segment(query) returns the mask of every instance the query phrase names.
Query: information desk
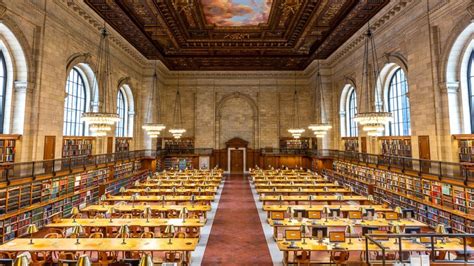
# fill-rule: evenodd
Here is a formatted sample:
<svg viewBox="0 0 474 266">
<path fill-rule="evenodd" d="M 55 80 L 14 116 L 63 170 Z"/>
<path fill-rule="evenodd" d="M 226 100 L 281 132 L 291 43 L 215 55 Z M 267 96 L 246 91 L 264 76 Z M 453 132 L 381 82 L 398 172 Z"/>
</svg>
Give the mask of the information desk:
<svg viewBox="0 0 474 266">
<path fill-rule="evenodd" d="M 273 236 L 275 240 L 279 240 L 278 236 L 279 236 L 280 229 L 284 230 L 290 228 L 298 228 L 302 225 L 308 226 L 310 228 L 325 227 L 329 228 L 334 227 L 345 227 L 352 224 L 355 228 L 360 227 L 374 227 L 381 228 L 385 227 L 388 228 L 393 225 L 399 225 L 406 228 L 417 228 L 428 227 L 428 225 L 413 219 L 388 220 L 384 219 L 368 220 L 353 220 L 345 218 L 339 218 L 335 219 L 331 218 L 327 219 L 310 219 L 304 218 L 299 221 L 295 219 L 290 220 L 286 218 L 282 220 L 277 220 L 267 219 L 267 221 L 273 228 Z"/>
<path fill-rule="evenodd" d="M 295 241 L 293 247 L 290 247 L 290 242 L 288 241 L 281 240 L 277 242 L 278 247 L 284 254 L 283 262 L 285 266 L 292 262 L 289 260 L 289 253 L 292 253 L 300 251 L 311 251 L 315 252 L 319 251 L 323 252 L 325 251 L 330 252 L 339 251 L 357 252 L 366 251 L 366 243 L 364 238 L 351 238 L 351 245 L 348 238 L 346 238 L 346 243 L 338 243 L 338 247 L 336 250 L 325 238 L 321 243 L 315 239 L 305 239 L 306 244 L 301 243 L 304 241 Z M 450 242 L 442 244 L 439 240 L 435 247 L 435 251 L 456 251 L 463 250 L 463 244 L 462 240 L 456 239 L 451 239 Z M 431 248 L 421 243 L 415 243 L 411 240 L 402 240 L 402 250 L 407 251 L 428 253 L 431 252 Z M 395 244 L 393 239 L 388 239 L 390 240 L 380 242 L 386 251 L 398 252 L 399 248 L 399 243 Z M 369 251 L 382 251 L 376 244 L 371 243 L 368 247 Z M 468 245 L 467 251 L 473 253 L 474 249 Z M 321 261 L 312 260 L 316 263 Z M 323 257 L 322 255 L 317 257 Z"/>
<path fill-rule="evenodd" d="M 299 202 L 309 202 L 309 196 L 306 195 L 302 196 L 289 195 L 291 196 L 282 196 L 282 201 L 287 202 L 295 202 L 295 205 L 299 205 Z M 339 202 L 337 195 L 319 195 L 317 196 L 313 196 L 312 202 L 328 202 L 335 201 Z M 368 201 L 367 197 L 363 196 L 353 195 L 345 196 L 341 202 L 345 202 L 352 201 L 360 203 L 361 205 Z M 260 196 L 259 199 L 263 202 L 263 206 L 269 202 L 276 202 L 276 203 L 280 202 L 279 196 L 263 196 L 265 197 Z"/>
<path fill-rule="evenodd" d="M 169 196 L 137 196 L 135 200 L 133 201 L 138 202 L 154 202 L 158 203 L 162 201 L 167 202 L 177 203 L 180 202 L 191 202 L 191 196 L 171 196 L 167 195 Z M 104 201 L 115 203 L 113 202 L 126 201 L 131 202 L 132 200 L 132 196 L 111 196 L 104 200 Z M 202 202 L 208 205 L 213 201 L 214 201 L 214 196 L 195 196 L 194 201 L 198 202 Z"/>
<path fill-rule="evenodd" d="M 184 205 L 137 205 L 133 206 L 130 204 L 121 204 L 119 205 L 90 205 L 82 209 L 81 208 L 81 212 L 85 212 L 89 213 L 95 212 L 99 212 L 103 213 L 107 211 L 112 208 L 117 212 L 122 213 L 131 213 L 137 210 L 143 212 L 147 206 L 153 211 L 160 212 L 166 212 L 172 210 L 180 211 L 185 207 L 189 212 L 193 212 L 197 213 L 201 215 L 205 218 L 207 217 L 207 212 L 211 210 L 211 205 L 197 205 L 199 204 L 191 205 L 192 204 Z"/>
<path fill-rule="evenodd" d="M 381 205 L 342 205 L 340 209 L 339 206 L 331 205 L 288 205 L 285 204 L 281 205 L 264 205 L 263 210 L 267 212 L 267 218 L 271 218 L 271 212 L 275 211 L 276 212 L 280 212 L 287 211 L 290 206 L 294 212 L 302 211 L 306 212 L 309 211 L 321 211 L 322 213 L 324 207 L 335 208 L 333 207 L 338 207 L 341 213 L 342 212 L 346 217 L 348 212 L 353 211 L 359 211 L 363 208 L 368 209 L 374 209 L 375 212 L 393 212 L 393 209 L 387 207 L 387 209 Z"/>
</svg>

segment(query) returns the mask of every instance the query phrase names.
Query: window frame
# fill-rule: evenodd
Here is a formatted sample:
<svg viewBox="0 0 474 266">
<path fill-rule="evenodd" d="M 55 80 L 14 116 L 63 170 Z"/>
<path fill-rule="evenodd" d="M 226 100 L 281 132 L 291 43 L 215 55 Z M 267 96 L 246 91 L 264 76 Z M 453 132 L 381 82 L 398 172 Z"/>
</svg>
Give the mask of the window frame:
<svg viewBox="0 0 474 266">
<path fill-rule="evenodd" d="M 69 72 L 66 82 L 65 90 L 67 94 L 65 98 L 64 104 L 63 127 L 63 136 L 86 136 L 86 124 L 78 118 L 78 112 L 81 112 L 81 114 L 87 111 L 88 96 L 87 93 L 87 85 L 86 80 L 83 74 L 79 68 L 73 67 Z M 69 86 L 74 86 L 75 93 L 73 94 L 70 93 Z M 72 97 L 72 103 L 68 105 L 68 97 Z M 70 80 L 71 75 L 76 75 L 72 78 L 77 77 L 77 80 Z M 82 98 L 78 89 L 82 88 Z M 82 108 L 79 108 L 81 103 L 83 104 Z"/>
<path fill-rule="evenodd" d="M 117 123 L 116 125 L 115 136 L 118 137 L 127 137 L 128 135 L 128 107 L 126 94 L 122 88 L 121 87 L 118 91 L 117 96 L 117 115 L 118 113 L 120 119 Z M 121 114 L 121 112 L 123 114 L 123 118 Z"/>
<path fill-rule="evenodd" d="M 7 68 L 7 64 L 3 50 L 0 50 L 0 62 L 2 65 L 1 69 L 3 72 L 3 77 L 0 76 L 1 79 L 3 79 L 3 85 L 0 89 L 1 94 L 0 97 L 2 97 L 1 101 L 0 102 L 1 106 L 0 107 L 0 133 L 4 134 L 4 128 L 6 105 L 7 87 L 8 75 Z"/>
<path fill-rule="evenodd" d="M 349 137 L 358 137 L 358 126 L 357 122 L 354 121 L 355 116 L 356 116 L 358 111 L 357 100 L 357 93 L 354 87 L 351 87 L 348 94 L 347 98 L 346 107 L 346 136 Z"/>
<path fill-rule="evenodd" d="M 467 89 L 468 97 L 467 97 L 469 109 L 470 117 L 470 128 L 471 134 L 474 134 L 474 87 L 473 89 L 474 84 L 472 84 L 474 81 L 474 75 L 471 75 L 471 71 L 473 71 L 474 57 L 474 50 L 472 50 L 470 56 L 469 55 L 469 60 L 467 68 Z"/>
<path fill-rule="evenodd" d="M 388 132 L 390 136 L 411 136 L 411 108 L 410 101 L 408 96 L 409 92 L 408 82 L 406 76 L 406 74 L 402 68 L 398 66 L 393 72 L 388 83 L 387 92 L 387 108 L 388 112 L 391 112 L 394 120 L 393 122 L 389 122 L 388 127 Z"/>
</svg>

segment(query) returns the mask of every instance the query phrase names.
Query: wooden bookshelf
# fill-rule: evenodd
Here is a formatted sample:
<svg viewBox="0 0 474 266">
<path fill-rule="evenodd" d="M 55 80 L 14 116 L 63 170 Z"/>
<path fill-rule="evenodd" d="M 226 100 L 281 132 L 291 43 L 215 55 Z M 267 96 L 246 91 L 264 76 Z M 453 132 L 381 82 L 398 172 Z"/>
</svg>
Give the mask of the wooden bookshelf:
<svg viewBox="0 0 474 266">
<path fill-rule="evenodd" d="M 453 139 L 457 140 L 458 152 L 458 157 L 460 162 L 465 163 L 474 163 L 474 134 L 460 134 L 456 135 L 453 135 Z"/>
<path fill-rule="evenodd" d="M 199 157 L 197 156 L 174 156 L 172 157 L 166 157 L 163 162 L 165 169 L 169 169 L 173 168 L 175 169 L 179 168 L 181 169 L 186 167 L 189 169 L 194 169 L 197 161 L 197 166 L 199 162 L 198 163 Z"/>
<path fill-rule="evenodd" d="M 194 138 L 182 138 L 178 139 L 172 138 L 158 138 L 157 141 L 157 150 L 161 149 L 176 150 L 193 150 L 194 148 Z"/>
<path fill-rule="evenodd" d="M 102 193 L 109 193 L 114 194 L 118 192 L 120 187 L 132 185 L 137 180 L 144 180 L 149 173 L 149 170 L 140 170 L 141 166 L 139 161 L 134 161 L 116 165 L 69 175 L 49 178 L 6 187 L 0 189 L 0 243 L 3 243 L 11 239 L 25 235 L 28 224 L 34 223 L 40 228 L 46 224 L 51 223 L 54 217 L 69 217 L 72 207 L 83 207 L 88 204 L 96 203 Z"/>
<path fill-rule="evenodd" d="M 0 163 L 13 163 L 15 160 L 16 149 L 17 145 L 17 141 L 20 139 L 21 135 L 14 135 L 0 134 Z"/>
<path fill-rule="evenodd" d="M 132 140 L 132 138 L 128 137 L 117 137 L 115 140 L 115 152 L 126 152 L 130 151 L 130 144 Z"/>
<path fill-rule="evenodd" d="M 411 138 L 412 137 L 380 137 L 377 139 L 379 139 L 381 146 L 381 154 L 390 156 L 411 157 L 412 157 Z"/>
<path fill-rule="evenodd" d="M 415 218 L 434 227 L 441 222 L 452 227 L 455 231 L 463 233 L 474 233 L 474 188 L 457 184 L 408 175 L 339 161 L 335 161 L 333 166 L 335 171 L 327 170 L 323 172 L 338 182 L 352 186 L 356 192 L 362 195 L 372 194 L 377 202 L 381 203 L 385 202 L 394 207 L 399 206 L 403 208 L 413 209 L 415 212 Z"/>
<path fill-rule="evenodd" d="M 93 154 L 93 145 L 95 138 L 93 137 L 65 137 L 63 138 L 63 142 L 62 157 L 64 158 L 80 156 L 91 155 Z"/>
<path fill-rule="evenodd" d="M 358 152 L 359 150 L 359 144 L 358 137 L 343 137 L 342 140 L 344 144 L 344 150 L 347 151 L 354 152 Z"/>
<path fill-rule="evenodd" d="M 280 138 L 279 145 L 281 150 L 282 149 L 309 149 L 312 147 L 316 148 L 317 144 L 313 142 L 312 144 L 312 138 L 301 138 L 297 139 L 284 137 L 285 138 Z"/>
</svg>

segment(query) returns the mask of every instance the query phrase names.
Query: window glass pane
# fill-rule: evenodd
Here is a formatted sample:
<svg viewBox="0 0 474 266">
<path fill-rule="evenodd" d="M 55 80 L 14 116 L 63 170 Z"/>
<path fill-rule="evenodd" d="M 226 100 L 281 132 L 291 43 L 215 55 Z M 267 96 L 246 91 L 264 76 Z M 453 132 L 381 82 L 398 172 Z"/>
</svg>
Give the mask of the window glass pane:
<svg viewBox="0 0 474 266">
<path fill-rule="evenodd" d="M 82 76 L 79 71 L 74 67 L 70 72 L 66 84 L 66 92 L 67 94 L 64 105 L 64 116 L 63 131 L 63 135 L 68 136 L 83 136 L 85 133 L 85 128 L 84 123 L 80 119 L 81 115 L 86 111 L 86 100 L 85 96 L 86 94 L 85 89 L 86 91 L 84 80 Z"/>
<path fill-rule="evenodd" d="M 468 98 L 469 104 L 470 113 L 471 133 L 474 134 L 474 51 L 472 51 L 471 54 L 468 66 L 468 94 L 469 100 Z"/>
<path fill-rule="evenodd" d="M 389 123 L 389 135 L 394 136 L 407 136 L 411 135 L 410 116 L 410 108 L 408 94 L 408 85 L 404 71 L 399 67 L 392 76 L 389 84 L 388 93 L 388 111 L 392 113 L 393 118 L 393 122 Z"/>
<path fill-rule="evenodd" d="M 117 124 L 116 129 L 116 136 L 119 137 L 123 137 L 127 136 L 126 131 L 127 126 L 126 107 L 126 103 L 124 95 L 122 90 L 120 89 L 119 89 L 117 97 L 117 112 L 119 115 L 120 120 Z"/>
<path fill-rule="evenodd" d="M 6 64 L 3 52 L 1 50 L 0 53 L 0 133 L 4 133 L 4 125 L 3 127 L 4 121 L 5 106 L 6 86 L 7 72 L 6 68 Z"/>
<path fill-rule="evenodd" d="M 350 137 L 353 137 L 358 136 L 358 131 L 357 124 L 354 120 L 355 117 L 357 113 L 357 98 L 356 93 L 354 88 L 351 88 L 349 94 L 347 107 L 348 109 L 346 112 L 347 122 L 346 120 L 347 130 L 346 135 Z"/>
</svg>

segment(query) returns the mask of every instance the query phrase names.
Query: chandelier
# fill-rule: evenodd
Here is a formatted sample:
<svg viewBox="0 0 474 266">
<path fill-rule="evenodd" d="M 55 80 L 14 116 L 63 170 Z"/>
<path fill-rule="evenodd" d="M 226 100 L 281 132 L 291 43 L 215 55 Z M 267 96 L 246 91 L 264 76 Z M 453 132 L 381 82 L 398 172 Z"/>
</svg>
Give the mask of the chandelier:
<svg viewBox="0 0 474 266">
<path fill-rule="evenodd" d="M 294 73 L 294 91 L 293 104 L 294 112 L 293 127 L 287 130 L 291 135 L 292 133 L 293 138 L 298 139 L 301 137 L 302 133 L 304 133 L 305 129 L 299 127 L 299 117 L 298 98 L 296 86 L 296 73 Z"/>
<path fill-rule="evenodd" d="M 97 84 L 94 84 L 92 96 L 96 95 L 95 91 L 99 86 L 99 96 L 102 96 L 103 101 L 103 105 L 99 105 L 97 113 L 93 111 L 93 101 L 91 101 L 91 111 L 83 113 L 81 116 L 81 121 L 88 123 L 90 130 L 96 136 L 106 136 L 108 132 L 112 130 L 112 128 L 120 119 L 117 113 L 108 112 L 108 107 L 107 102 L 108 98 L 108 88 L 111 71 L 110 70 L 110 53 L 108 33 L 105 27 L 101 29 L 100 41 L 98 55 Z"/>
<path fill-rule="evenodd" d="M 319 91 L 320 100 L 319 117 L 319 121 L 316 122 L 309 125 L 308 128 L 313 131 L 314 135 L 318 138 L 322 138 L 326 136 L 328 130 L 332 128 L 332 126 L 328 123 L 323 122 L 324 120 L 325 110 L 324 112 L 325 107 L 323 93 L 322 89 L 323 89 L 321 78 L 319 60 L 318 62 L 318 69 L 316 77 L 316 90 Z M 318 105 L 316 97 L 317 93 L 316 91 L 315 94 L 313 106 L 314 109 L 313 116 L 316 117 L 316 106 Z"/>
<path fill-rule="evenodd" d="M 173 124 L 174 125 L 169 131 L 175 139 L 180 139 L 181 137 L 186 131 L 182 126 L 182 113 L 181 109 L 180 90 L 180 84 L 179 71 L 178 74 L 178 85 L 176 94 L 174 111 Z"/>
<path fill-rule="evenodd" d="M 153 77 L 152 84 L 152 96 L 149 100 L 149 104 L 147 112 L 147 119 L 152 120 L 152 115 L 151 110 L 153 109 L 154 103 L 158 105 L 157 110 L 157 120 L 160 121 L 161 119 L 161 100 L 159 93 L 157 93 L 158 89 L 157 88 L 157 79 L 156 64 L 155 64 Z M 142 125 L 142 129 L 143 129 L 147 132 L 148 136 L 152 138 L 156 138 L 160 135 L 161 131 L 165 129 L 167 127 L 163 124 L 158 122 L 158 123 L 149 122 Z M 155 97 L 159 99 L 156 101 Z M 157 97 L 155 96 L 158 95 Z"/>
<path fill-rule="evenodd" d="M 371 87 L 375 87 L 377 79 L 379 78 L 379 71 L 377 61 L 377 57 L 374 39 L 369 24 L 364 45 L 364 59 L 363 64 L 362 89 L 367 91 L 366 104 L 368 111 L 356 114 L 354 121 L 363 126 L 363 130 L 366 131 L 368 136 L 379 136 L 385 129 L 386 124 L 393 120 L 392 113 L 383 111 L 383 101 L 380 108 L 375 107 L 375 99 L 373 99 L 373 93 Z M 372 59 L 373 76 L 373 80 L 371 80 L 369 72 L 369 60 Z"/>
</svg>

